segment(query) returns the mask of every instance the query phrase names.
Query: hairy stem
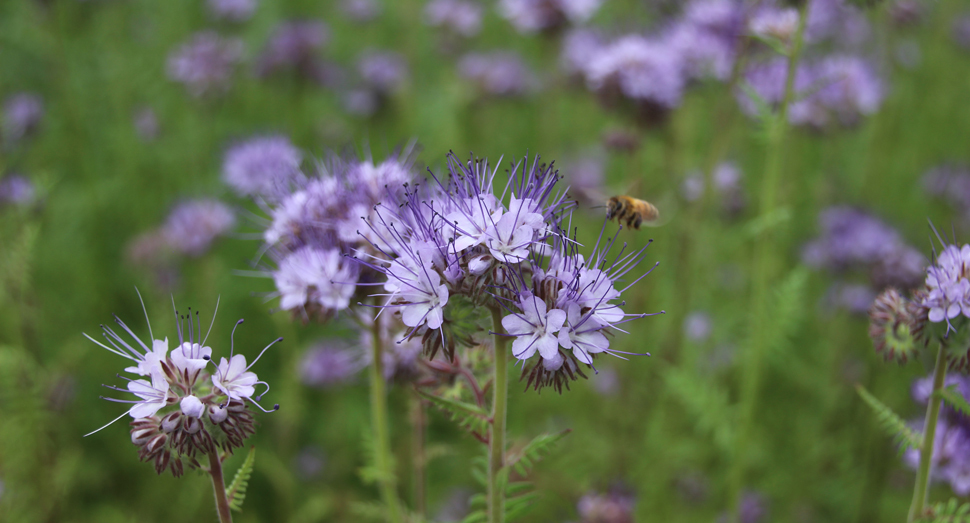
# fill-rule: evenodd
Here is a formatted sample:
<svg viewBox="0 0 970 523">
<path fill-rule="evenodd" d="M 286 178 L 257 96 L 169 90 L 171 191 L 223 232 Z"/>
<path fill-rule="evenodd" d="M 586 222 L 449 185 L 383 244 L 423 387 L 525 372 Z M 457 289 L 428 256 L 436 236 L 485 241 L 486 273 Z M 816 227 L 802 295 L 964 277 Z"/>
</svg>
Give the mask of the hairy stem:
<svg viewBox="0 0 970 523">
<path fill-rule="evenodd" d="M 399 501 L 396 491 L 396 479 L 391 466 L 392 462 L 388 429 L 388 414 L 386 384 L 383 372 L 383 360 L 382 353 L 384 337 L 379 321 L 375 318 L 371 324 L 372 350 L 372 362 L 369 373 L 370 389 L 370 397 L 375 458 L 375 466 L 378 471 L 378 485 L 382 499 L 388 512 L 388 520 L 394 523 L 402 522 Z"/>
<path fill-rule="evenodd" d="M 501 309 L 497 307 L 491 307 L 494 337 L 494 378 L 493 389 L 492 422 L 489 440 L 489 457 L 487 495 L 489 523 L 504 523 L 505 507 L 505 495 L 504 482 L 500 482 L 500 474 L 505 462 L 505 443 L 508 379 L 508 352 L 507 347 L 508 341 L 501 323 L 502 319 Z"/>
<path fill-rule="evenodd" d="M 731 521 L 737 522 L 741 495 L 744 485 L 745 460 L 752 435 L 758 395 L 761 380 L 763 355 L 767 341 L 765 337 L 767 322 L 771 321 L 771 311 L 768 306 L 769 288 L 776 271 L 776 263 L 774 252 L 778 247 L 774 241 L 775 234 L 768 229 L 756 240 L 752 271 L 753 275 L 749 332 L 751 333 L 742 368 L 739 429 L 734 446 L 733 461 L 729 477 Z M 788 119 L 789 109 L 795 97 L 794 87 L 797 68 L 801 55 L 806 24 L 808 1 L 804 1 L 799 9 L 799 22 L 788 57 L 786 81 L 784 95 L 777 113 L 768 123 L 769 134 L 765 162 L 765 169 L 759 205 L 759 213 L 761 217 L 769 216 L 777 210 L 778 187 L 786 152 L 785 148 L 789 125 Z"/>
<path fill-rule="evenodd" d="M 912 523 L 917 520 L 924 510 L 926 498 L 928 493 L 929 480 L 936 429 L 941 405 L 941 398 L 938 394 L 944 386 L 947 369 L 944 347 L 941 343 L 938 354 L 934 372 L 933 391 L 930 397 L 924 425 L 922 442 L 920 452 L 920 458 L 914 490 L 913 500 L 909 511 L 908 522 Z"/>
<path fill-rule="evenodd" d="M 231 523 L 232 519 L 229 502 L 226 493 L 222 465 L 222 461 L 217 450 L 213 450 L 208 453 L 209 461 L 209 473 L 211 477 L 216 505 L 220 523 Z"/>
</svg>

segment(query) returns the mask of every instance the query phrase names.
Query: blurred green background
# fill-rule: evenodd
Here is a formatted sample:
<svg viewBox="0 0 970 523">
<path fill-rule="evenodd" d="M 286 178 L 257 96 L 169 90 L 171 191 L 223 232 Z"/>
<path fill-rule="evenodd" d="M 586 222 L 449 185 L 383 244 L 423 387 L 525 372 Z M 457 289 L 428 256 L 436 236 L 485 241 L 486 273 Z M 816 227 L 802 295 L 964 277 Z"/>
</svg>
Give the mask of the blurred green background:
<svg viewBox="0 0 970 523">
<path fill-rule="evenodd" d="M 543 431 L 574 429 L 562 446 L 537 468 L 538 502 L 525 521 L 578 521 L 576 502 L 586 493 L 620 488 L 636 497 L 636 521 L 711 522 L 728 508 L 731 445 L 744 373 L 737 357 L 748 339 L 752 253 L 757 241 L 758 198 L 766 152 L 761 127 L 739 113 L 724 82 L 692 86 L 664 128 L 641 132 L 621 115 L 602 109 L 590 93 L 564 79 L 556 37 L 521 35 L 485 1 L 482 33 L 459 44 L 467 50 L 515 49 L 544 85 L 540 91 L 516 98 L 476 100 L 471 86 L 456 73 L 455 56 L 441 51 L 441 34 L 424 23 L 421 0 L 386 1 L 377 17 L 363 24 L 349 20 L 337 1 L 261 0 L 252 20 L 237 24 L 213 21 L 200 0 L 0 1 L 0 97 L 31 91 L 43 98 L 44 114 L 34 134 L 0 149 L 0 173 L 23 173 L 38 187 L 34 203 L 0 206 L 0 521 L 215 521 L 209 479 L 193 471 L 176 480 L 139 461 L 123 421 L 89 438 L 80 437 L 119 415 L 121 406 L 97 399 L 121 368 L 119 359 L 84 339 L 117 314 L 140 333 L 145 332 L 135 287 L 142 291 L 155 332 L 175 338 L 170 301 L 210 314 L 218 296 L 221 302 L 210 345 L 227 345 L 234 320 L 243 318 L 237 349 L 253 354 L 278 335 L 286 338 L 253 368 L 274 387 L 266 399 L 282 410 L 258 417 L 256 468 L 240 521 L 357 521 L 351 505 L 378 497 L 358 476 L 369 417 L 365 378 L 322 391 L 301 384 L 298 363 L 309 345 L 327 337 L 353 335 L 346 327 L 296 323 L 263 296 L 273 290 L 272 280 L 242 276 L 258 252 L 259 208 L 232 195 L 219 178 L 222 154 L 235 141 L 266 132 L 283 134 L 313 157 L 347 149 L 379 159 L 415 138 L 417 165 L 439 170 L 448 151 L 496 158 L 538 154 L 567 171 L 585 150 L 600 151 L 608 187 L 655 201 L 671 201 L 663 227 L 620 233 L 633 246 L 654 239 L 646 261 L 660 266 L 635 289 L 627 310 L 667 313 L 633 323 L 616 347 L 654 356 L 602 362 L 599 374 L 574 384 L 570 392 L 537 394 L 513 383 L 509 419 L 510 438 L 523 441 Z M 909 397 L 911 379 L 927 373 L 919 361 L 903 367 L 885 363 L 873 352 L 864 317 L 834 307 L 825 299 L 833 276 L 801 266 L 800 247 L 818 234 L 817 213 L 834 203 L 856 205 L 878 215 L 929 257 L 927 218 L 965 239 L 960 214 L 922 191 L 920 175 L 942 162 L 970 162 L 970 55 L 951 40 L 951 22 L 968 5 L 955 1 L 927 2 L 921 23 L 903 29 L 891 23 L 886 0 L 867 11 L 874 56 L 888 88 L 879 111 L 851 130 L 791 131 L 777 199 L 790 218 L 773 225 L 771 295 L 787 292 L 794 310 L 765 359 L 743 482 L 769 504 L 765 522 L 869 522 L 902 520 L 909 503 L 913 477 L 853 389 L 858 382 L 908 418 L 922 411 Z M 340 92 L 287 74 L 258 79 L 251 66 L 278 21 L 295 18 L 324 20 L 332 37 L 319 54 L 350 69 L 363 49 L 394 49 L 406 57 L 410 77 L 372 117 L 355 117 L 342 109 Z M 124 255 L 132 239 L 162 223 L 175 202 L 196 197 L 216 197 L 240 209 L 239 227 L 204 256 L 178 261 L 175 283 L 167 287 Z M 225 95 L 196 98 L 165 75 L 168 54 L 205 27 L 243 39 L 247 57 Z M 428 467 L 428 514 L 478 488 L 468 470 L 480 446 L 437 412 L 429 412 L 428 446 L 438 455 Z M 685 176 L 708 165 L 716 143 L 740 169 L 749 205 L 729 220 L 718 211 L 718 201 L 690 203 L 679 196 Z M 592 21 L 617 33 L 654 25 L 677 4 L 608 0 Z M 405 498 L 409 499 L 407 385 L 391 386 L 392 437 Z M 695 310 L 710 315 L 711 333 L 700 340 L 683 335 L 684 319 Z M 157 115 L 157 138 L 140 138 L 132 119 L 145 106 Z M 635 152 L 602 148 L 604 135 L 623 131 L 638 138 Z M 587 239 L 600 228 L 602 210 L 583 207 L 575 213 Z M 918 49 L 919 60 L 902 68 L 895 57 L 900 42 Z M 937 485 L 932 499 L 950 497 L 948 485 Z M 233 472 L 243 456 L 239 452 L 226 467 Z"/>
</svg>

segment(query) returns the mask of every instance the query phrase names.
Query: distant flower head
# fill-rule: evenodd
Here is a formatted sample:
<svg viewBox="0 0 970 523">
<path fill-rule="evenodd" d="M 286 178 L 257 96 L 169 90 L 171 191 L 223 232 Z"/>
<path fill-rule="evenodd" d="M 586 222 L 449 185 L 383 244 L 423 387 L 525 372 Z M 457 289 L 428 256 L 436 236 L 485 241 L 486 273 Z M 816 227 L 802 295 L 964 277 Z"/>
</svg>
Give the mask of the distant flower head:
<svg viewBox="0 0 970 523">
<path fill-rule="evenodd" d="M 9 205 L 27 205 L 34 201 L 36 190 L 34 184 L 24 175 L 13 173 L 0 178 L 0 208 Z"/>
<path fill-rule="evenodd" d="M 135 112 L 133 118 L 133 124 L 136 132 L 141 140 L 145 142 L 151 142 L 158 138 L 159 130 L 159 123 L 158 118 L 154 110 L 149 107 L 142 107 Z"/>
<path fill-rule="evenodd" d="M 970 50 L 970 14 L 963 14 L 953 21 L 952 30 L 952 37 L 955 43 L 964 50 Z"/>
<path fill-rule="evenodd" d="M 235 225 L 235 217 L 233 212 L 227 205 L 215 200 L 195 200 L 180 204 L 171 211 L 162 229 L 165 238 L 169 245 L 179 252 L 191 256 L 198 256 L 207 251 L 214 240 L 230 231 Z"/>
<path fill-rule="evenodd" d="M 224 20 L 231 22 L 243 22 L 250 19 L 253 15 L 257 7 L 257 0 L 207 0 L 207 6 L 210 13 L 214 18 Z"/>
<path fill-rule="evenodd" d="M 583 496 L 577 504 L 577 511 L 582 523 L 634 523 L 634 510 L 636 499 L 631 495 L 617 491 L 604 494 L 591 492 Z"/>
<path fill-rule="evenodd" d="M 427 24 L 436 27 L 443 27 L 461 36 L 470 37 L 478 34 L 481 28 L 483 12 L 482 7 L 477 3 L 467 0 L 431 0 L 425 5 L 424 14 Z"/>
<path fill-rule="evenodd" d="M 698 26 L 687 23 L 679 23 L 670 27 L 664 36 L 664 43 L 668 54 L 679 59 L 686 78 L 694 80 L 714 79 L 723 81 L 729 77 L 735 61 L 735 54 L 736 40 L 727 38 Z"/>
<path fill-rule="evenodd" d="M 831 40 L 844 46 L 853 47 L 857 46 L 870 36 L 871 30 L 864 14 L 850 3 L 843 0 L 814 0 L 808 4 L 808 14 L 805 35 L 805 40 L 810 43 Z"/>
<path fill-rule="evenodd" d="M 851 313 L 859 315 L 865 315 L 876 297 L 876 293 L 869 285 L 861 284 L 852 284 L 838 283 L 832 285 L 828 293 L 828 300 L 830 304 L 837 308 L 846 310 Z"/>
<path fill-rule="evenodd" d="M 677 53 L 673 53 L 662 42 L 652 40 L 636 35 L 629 35 L 605 46 L 601 53 L 593 58 L 587 69 L 587 81 L 591 89 L 598 91 L 616 89 L 625 97 L 630 99 L 648 101 L 668 109 L 679 105 L 683 93 L 684 79 L 680 57 Z"/>
<path fill-rule="evenodd" d="M 375 0 L 343 0 L 341 3 L 341 11 L 351 20 L 358 23 L 366 23 L 378 17 L 381 12 L 381 5 Z"/>
<path fill-rule="evenodd" d="M 176 476 L 183 474 L 183 458 L 192 466 L 197 466 L 196 456 L 240 448 L 247 437 L 254 433 L 254 418 L 247 405 L 252 404 L 267 412 L 258 403 L 262 395 L 256 395 L 256 386 L 265 387 L 264 394 L 270 387 L 258 378 L 241 354 L 233 354 L 231 342 L 230 359 L 222 358 L 217 366 L 212 359 L 212 349 L 205 345 L 208 336 L 203 337 L 200 320 L 190 312 L 181 317 L 176 310 L 179 343 L 171 351 L 168 339 L 153 339 L 149 324 L 150 347 L 116 316 L 115 321 L 127 336 L 119 335 L 112 328 L 102 325 L 105 344 L 85 335 L 89 339 L 108 351 L 128 359 L 133 365 L 124 370 L 140 378 L 122 378 L 128 381 L 126 388 L 107 386 L 110 390 L 135 395 L 135 400 L 107 398 L 111 401 L 132 404 L 125 414 L 132 417 L 131 441 L 139 448 L 139 458 L 152 462 L 159 475 L 168 469 Z"/>
<path fill-rule="evenodd" d="M 759 523 L 765 521 L 768 515 L 768 508 L 766 499 L 761 493 L 754 491 L 748 491 L 743 495 L 738 508 L 740 523 Z"/>
<path fill-rule="evenodd" d="M 287 70 L 293 70 L 313 78 L 317 77 L 321 66 L 316 53 L 326 45 L 330 37 L 329 29 L 322 21 L 312 20 L 299 20 L 284 22 L 277 25 L 258 60 L 257 71 L 260 76 L 264 76 Z"/>
<path fill-rule="evenodd" d="M 252 138 L 233 146 L 226 151 L 223 161 L 222 174 L 224 182 L 240 195 L 259 196 L 273 200 L 277 200 L 290 191 L 292 185 L 304 179 L 300 169 L 303 154 L 284 136 L 266 136 Z"/>
<path fill-rule="evenodd" d="M 712 331 L 712 321 L 710 315 L 705 312 L 697 311 L 689 314 L 685 317 L 683 327 L 685 336 L 691 341 L 700 343 L 708 339 Z"/>
<path fill-rule="evenodd" d="M 518 31 L 524 33 L 534 33 L 540 31 L 554 31 L 569 23 L 580 24 L 588 20 L 598 9 L 603 0 L 499 0 L 499 13 L 511 22 Z"/>
<path fill-rule="evenodd" d="M 308 386 L 320 388 L 326 388 L 347 383 L 361 370 L 366 363 L 359 353 L 350 348 L 329 342 L 324 342 L 315 345 L 304 354 L 299 367 L 299 374 L 303 383 Z"/>
<path fill-rule="evenodd" d="M 459 74 L 464 78 L 476 84 L 483 94 L 494 96 L 515 96 L 524 94 L 531 90 L 535 82 L 534 76 L 520 56 L 513 52 L 493 52 L 488 54 L 476 53 L 470 53 L 464 56 L 458 64 Z"/>
<path fill-rule="evenodd" d="M 197 97 L 221 93 L 229 89 L 234 71 L 243 58 L 244 47 L 242 41 L 237 39 L 223 38 L 213 31 L 204 31 L 194 35 L 188 43 L 182 45 L 169 55 L 167 67 L 168 76 L 174 81 L 184 84 L 190 94 Z"/>
<path fill-rule="evenodd" d="M 283 310 L 325 310 L 339 311 L 347 308 L 354 293 L 358 274 L 357 266 L 346 259 L 339 250 L 333 249 L 323 250 L 307 245 L 285 256 L 279 263 L 278 269 L 273 272 L 273 277 L 281 299 L 280 306 Z"/>
<path fill-rule="evenodd" d="M 785 43 L 790 43 L 794 36 L 799 23 L 799 17 L 798 10 L 792 7 L 782 8 L 769 5 L 754 12 L 748 22 L 749 31 L 756 36 L 774 38 Z"/>
<path fill-rule="evenodd" d="M 408 76 L 408 68 L 407 63 L 401 54 L 391 51 L 368 51 L 361 56 L 358 62 L 358 70 L 364 82 L 378 93 L 389 93 L 399 88 L 406 80 Z"/>
<path fill-rule="evenodd" d="M 924 3 L 917 0 L 895 0 L 888 5 L 890 15 L 894 23 L 898 26 L 902 27 L 915 25 L 920 23 L 926 14 L 927 8 Z"/>
<path fill-rule="evenodd" d="M 352 115 L 363 117 L 368 117 L 376 113 L 381 104 L 380 96 L 375 91 L 368 89 L 363 88 L 359 89 L 352 89 L 343 94 L 342 99 L 342 104 L 345 111 Z"/>
<path fill-rule="evenodd" d="M 601 50 L 604 44 L 603 38 L 595 31 L 583 28 L 578 28 L 567 33 L 563 39 L 561 58 L 561 64 L 566 72 L 581 77 L 585 77 L 587 66 Z"/>
<path fill-rule="evenodd" d="M 3 106 L 2 121 L 0 121 L 0 139 L 10 142 L 16 142 L 25 137 L 37 129 L 44 113 L 44 106 L 41 97 L 34 93 L 18 93 L 7 98 L 4 102 Z"/>
<path fill-rule="evenodd" d="M 603 205 L 604 183 L 604 159 L 598 156 L 587 155 L 579 158 L 572 163 L 565 175 L 569 185 L 569 194 L 585 204 L 591 205 Z"/>
</svg>

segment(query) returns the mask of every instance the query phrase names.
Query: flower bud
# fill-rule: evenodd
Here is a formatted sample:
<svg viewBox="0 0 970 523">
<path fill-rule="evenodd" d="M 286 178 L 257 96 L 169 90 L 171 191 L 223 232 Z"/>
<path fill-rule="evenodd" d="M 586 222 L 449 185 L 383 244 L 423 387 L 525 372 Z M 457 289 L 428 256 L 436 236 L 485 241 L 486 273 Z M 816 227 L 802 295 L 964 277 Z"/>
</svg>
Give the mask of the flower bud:
<svg viewBox="0 0 970 523">
<path fill-rule="evenodd" d="M 227 419 L 228 415 L 228 410 L 224 408 L 220 408 L 219 406 L 213 405 L 208 408 L 209 415 L 210 421 L 217 424 L 221 423 Z"/>
<path fill-rule="evenodd" d="M 196 396 L 191 395 L 183 398 L 180 403 L 181 411 L 187 416 L 193 418 L 200 418 L 205 412 L 205 406 Z"/>
<path fill-rule="evenodd" d="M 913 334 L 914 326 L 914 316 L 908 301 L 903 298 L 895 288 L 889 288 L 876 298 L 869 310 L 870 321 L 869 334 L 874 343 L 876 352 L 882 354 L 886 361 L 896 361 L 901 364 L 905 364 L 910 358 L 914 357 L 919 346 Z"/>
</svg>

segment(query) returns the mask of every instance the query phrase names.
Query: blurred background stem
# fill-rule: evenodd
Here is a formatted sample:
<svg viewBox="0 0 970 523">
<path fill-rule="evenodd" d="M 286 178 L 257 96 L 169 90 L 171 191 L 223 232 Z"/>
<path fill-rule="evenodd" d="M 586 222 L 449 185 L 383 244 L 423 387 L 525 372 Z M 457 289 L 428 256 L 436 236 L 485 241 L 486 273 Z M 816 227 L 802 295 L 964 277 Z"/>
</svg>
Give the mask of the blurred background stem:
<svg viewBox="0 0 970 523">
<path fill-rule="evenodd" d="M 372 362 L 369 375 L 370 387 L 370 399 L 373 429 L 373 440 L 375 461 L 374 465 L 377 469 L 379 490 L 387 511 L 388 521 L 398 523 L 402 522 L 398 496 L 396 490 L 396 479 L 391 465 L 392 461 L 389 438 L 388 415 L 386 384 L 383 371 L 383 344 L 384 338 L 380 323 L 375 316 L 371 325 L 372 351 Z"/>
<path fill-rule="evenodd" d="M 755 241 L 755 252 L 752 267 L 752 287 L 749 330 L 749 341 L 741 370 L 741 387 L 739 429 L 735 445 L 729 480 L 731 521 L 739 522 L 739 510 L 742 492 L 745 486 L 745 474 L 749 447 L 754 427 L 758 395 L 761 382 L 762 361 L 766 347 L 766 325 L 771 315 L 769 308 L 769 286 L 776 277 L 777 265 L 775 258 L 776 248 L 773 231 L 769 228 L 760 233 Z M 787 70 L 784 95 L 777 113 L 767 120 L 768 134 L 764 176 L 762 181 L 758 217 L 764 219 L 777 211 L 778 187 L 785 156 L 786 143 L 789 127 L 789 109 L 795 97 L 795 79 L 804 39 L 809 1 L 805 0 L 799 7 L 799 21 L 788 56 Z"/>
<path fill-rule="evenodd" d="M 913 500 L 909 511 L 908 520 L 911 523 L 919 519 L 923 512 L 928 491 L 935 435 L 942 399 L 939 395 L 944 386 L 947 369 L 947 361 L 944 347 L 941 343 L 938 351 L 934 373 L 933 388 L 929 400 L 924 427 L 919 463 L 914 490 Z"/>
<path fill-rule="evenodd" d="M 416 394 L 410 394 L 410 419 L 412 432 L 411 451 L 411 456 L 413 471 L 413 480 L 412 490 L 414 509 L 418 516 L 424 517 L 426 510 L 426 463 L 427 459 L 425 449 L 426 418 L 424 401 Z"/>
<path fill-rule="evenodd" d="M 498 480 L 505 461 L 505 438 L 508 389 L 507 377 L 508 371 L 507 337 L 502 326 L 502 310 L 497 307 L 491 307 L 494 339 L 494 371 L 492 421 L 491 433 L 489 439 L 489 457 L 487 493 L 488 499 L 488 523 L 500 523 L 504 521 L 505 490 L 503 482 Z"/>
</svg>

